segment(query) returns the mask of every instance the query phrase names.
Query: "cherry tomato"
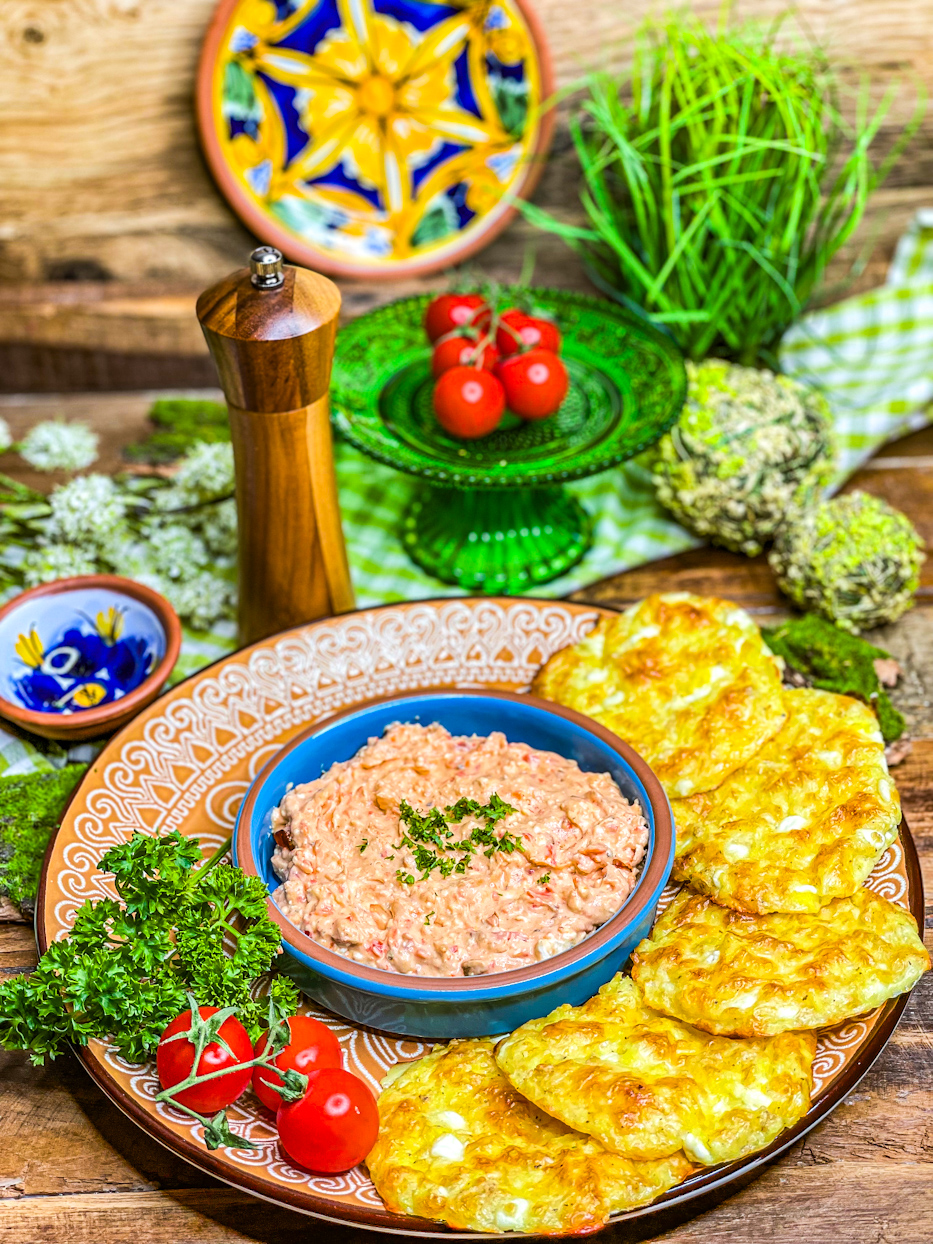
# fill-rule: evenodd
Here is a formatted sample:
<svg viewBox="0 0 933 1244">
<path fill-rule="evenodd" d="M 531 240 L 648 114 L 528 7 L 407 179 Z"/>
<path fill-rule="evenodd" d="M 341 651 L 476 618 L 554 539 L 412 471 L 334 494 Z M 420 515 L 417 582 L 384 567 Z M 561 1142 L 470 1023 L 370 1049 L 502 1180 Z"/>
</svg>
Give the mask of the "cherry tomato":
<svg viewBox="0 0 933 1244">
<path fill-rule="evenodd" d="M 433 404 L 438 421 L 443 428 L 452 435 L 466 439 L 474 439 L 488 434 L 497 427 L 505 409 L 505 396 L 502 384 L 491 372 L 473 367 L 455 366 L 441 375 L 434 389 Z"/>
<path fill-rule="evenodd" d="M 542 318 L 530 316 L 516 309 L 510 309 L 502 314 L 496 336 L 496 344 L 500 354 L 504 357 L 517 353 L 526 348 L 540 348 L 559 353 L 561 345 L 561 335 L 556 326 L 550 321 Z"/>
<path fill-rule="evenodd" d="M 499 351 L 489 338 L 484 338 L 478 341 L 462 336 L 452 336 L 439 340 L 434 346 L 431 365 L 433 376 L 438 377 L 446 371 L 456 366 L 470 366 L 492 370 L 499 361 Z"/>
<path fill-rule="evenodd" d="M 342 1068 L 327 1068 L 310 1073 L 308 1092 L 300 1100 L 280 1105 L 277 1114 L 277 1127 L 282 1148 L 295 1163 L 309 1170 L 331 1173 L 348 1171 L 363 1160 L 375 1144 L 379 1127 L 378 1108 L 373 1094 L 362 1080 Z"/>
<path fill-rule="evenodd" d="M 185 1011 L 170 1023 L 160 1037 L 156 1058 L 158 1077 L 163 1089 L 170 1088 L 186 1079 L 193 1068 L 195 1045 L 186 1037 L 169 1040 L 178 1033 L 187 1033 L 191 1024 L 191 1011 Z M 252 1067 L 248 1066 L 182 1090 L 173 1100 L 201 1114 L 211 1115 L 233 1103 L 250 1083 Z M 218 1034 L 229 1045 L 229 1051 L 215 1041 L 205 1047 L 198 1065 L 197 1074 L 207 1074 L 251 1062 L 254 1056 L 252 1044 L 244 1026 L 232 1015 L 221 1026 Z M 198 1011 L 203 1020 L 218 1012 L 216 1007 L 201 1006 Z"/>
<path fill-rule="evenodd" d="M 342 1053 L 336 1036 L 324 1023 L 307 1016 L 292 1016 L 288 1021 L 290 1040 L 274 1059 L 275 1065 L 284 1070 L 292 1068 L 305 1075 L 323 1068 L 342 1068 Z M 282 1083 L 282 1079 L 266 1067 L 256 1066 L 252 1074 L 253 1089 L 264 1105 L 275 1113 L 283 1103 L 283 1097 L 270 1085 Z M 256 1041 L 255 1056 L 261 1056 L 265 1049 L 268 1034 L 264 1034 Z"/>
<path fill-rule="evenodd" d="M 569 381 L 566 369 L 560 359 L 552 352 L 542 349 L 534 349 L 526 353 L 513 355 L 498 365 L 496 372 L 504 389 L 508 408 L 524 419 L 535 419 L 547 417 L 559 408 L 568 391 Z"/>
<path fill-rule="evenodd" d="M 440 295 L 431 301 L 427 309 L 425 317 L 425 331 L 432 342 L 452 331 L 469 326 L 484 328 L 488 325 L 490 316 L 484 299 L 478 294 L 465 293 L 461 294 L 448 293 Z"/>
</svg>

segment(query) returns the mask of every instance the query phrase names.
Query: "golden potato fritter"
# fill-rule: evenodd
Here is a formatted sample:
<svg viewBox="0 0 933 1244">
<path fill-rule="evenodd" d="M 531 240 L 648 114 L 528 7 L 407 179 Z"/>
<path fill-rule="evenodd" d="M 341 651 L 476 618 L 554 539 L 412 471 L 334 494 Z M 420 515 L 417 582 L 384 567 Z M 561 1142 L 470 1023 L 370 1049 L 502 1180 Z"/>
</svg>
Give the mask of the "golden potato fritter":
<svg viewBox="0 0 933 1244">
<path fill-rule="evenodd" d="M 778 730 L 784 719 L 779 664 L 764 644 L 758 628 L 746 612 L 723 599 L 678 593 L 651 596 L 617 617 L 603 618 L 586 640 L 555 653 L 537 675 L 532 692 L 591 716 L 624 739 L 649 763 L 672 799 L 713 789 L 747 760 Z"/>
<path fill-rule="evenodd" d="M 660 1158 L 684 1150 L 690 1159 L 706 1165 L 731 1161 L 763 1148 L 808 1111 L 816 1037 L 811 1033 L 786 1033 L 772 1038 L 737 1040 L 713 1036 L 648 1008 L 631 978 L 619 975 L 581 1007 L 562 1006 L 546 1017 L 524 1025 L 498 1044 L 495 1057 L 511 1083 L 538 1106 L 570 1126 L 590 1134 L 614 1153 L 639 1160 Z"/>
<path fill-rule="evenodd" d="M 756 915 L 735 912 L 685 890 L 678 895 L 634 954 L 632 974 L 648 1005 L 715 1035 L 763 1038 L 792 1030 L 830 1026 L 872 1009 L 912 987 L 930 965 L 930 959 L 918 935 L 917 924 L 909 912 L 864 888 L 851 897 L 835 899 L 817 913 Z"/>
<path fill-rule="evenodd" d="M 538 1234 L 561 1234 L 591 1231 L 605 1222 L 610 1214 L 650 1202 L 693 1170 L 682 1152 L 654 1162 L 634 1162 L 608 1152 L 598 1143 L 542 1113 L 517 1093 L 495 1064 L 492 1040 L 457 1041 L 391 1073 L 379 1098 L 380 1134 L 366 1162 L 377 1190 L 391 1210 L 439 1220 L 456 1229 L 495 1232 L 512 1230 Z"/>
<path fill-rule="evenodd" d="M 752 759 L 729 776 L 717 790 L 671 802 L 676 826 L 676 853 L 673 876 L 724 905 L 749 912 L 815 912 L 832 899 L 854 895 L 897 834 L 901 810 L 897 791 L 888 774 L 882 737 L 873 711 L 859 701 L 827 691 L 800 689 L 783 693 L 787 719 L 783 727 Z"/>
</svg>

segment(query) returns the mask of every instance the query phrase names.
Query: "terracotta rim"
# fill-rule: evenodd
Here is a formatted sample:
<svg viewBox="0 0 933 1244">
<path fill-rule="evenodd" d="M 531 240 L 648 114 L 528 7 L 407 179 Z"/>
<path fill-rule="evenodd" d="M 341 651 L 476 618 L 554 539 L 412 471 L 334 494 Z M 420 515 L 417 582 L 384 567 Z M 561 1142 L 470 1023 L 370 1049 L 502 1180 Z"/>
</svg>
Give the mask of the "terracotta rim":
<svg viewBox="0 0 933 1244">
<path fill-rule="evenodd" d="M 269 897 L 269 915 L 281 929 L 285 943 L 311 960 L 365 984 L 383 986 L 379 994 L 390 997 L 437 993 L 465 995 L 497 989 L 504 991 L 556 973 L 567 974 L 580 959 L 599 949 L 642 915 L 656 889 L 663 888 L 671 869 L 667 862 L 673 847 L 673 823 L 669 804 L 661 784 L 644 759 L 615 734 L 586 715 L 532 695 L 507 691 L 436 687 L 373 699 L 320 720 L 299 733 L 260 770 L 244 800 L 235 837 L 237 863 L 248 875 L 261 876 L 252 851 L 250 826 L 260 787 L 292 751 L 346 718 L 383 704 L 400 703 L 431 695 L 501 700 L 525 704 L 566 720 L 593 735 L 622 758 L 634 772 L 647 793 L 654 819 L 654 848 L 636 883 L 636 889 L 614 916 L 572 948 L 533 965 L 485 977 L 452 978 L 436 977 L 418 978 L 417 985 L 409 985 L 392 973 L 357 964 L 319 945 L 291 922 Z"/>
<path fill-rule="evenodd" d="M 178 658 L 182 637 L 180 620 L 166 597 L 147 586 L 117 575 L 99 574 L 61 579 L 29 589 L 13 598 L 0 609 L 0 622 L 30 600 L 80 589 L 106 589 L 137 600 L 146 605 L 155 613 L 163 629 L 165 640 L 165 653 L 155 668 L 138 687 L 118 700 L 102 707 L 89 709 L 69 716 L 26 709 L 0 695 L 0 715 L 38 733 L 53 722 L 72 723 L 75 729 L 86 729 L 107 724 L 145 706 L 158 692 L 167 680 Z"/>
<path fill-rule="evenodd" d="M 229 1165 L 213 1151 L 179 1136 L 147 1112 L 140 1101 L 112 1081 L 87 1047 L 74 1047 L 74 1052 L 92 1079 L 114 1105 L 159 1144 L 224 1183 L 267 1201 L 337 1225 L 354 1224 L 384 1234 L 420 1238 L 443 1236 L 450 1239 L 518 1239 L 511 1233 L 502 1236 L 454 1231 L 439 1223 L 387 1211 L 348 1205 L 335 1215 L 333 1202 L 319 1195 L 285 1187 L 270 1197 L 267 1183 L 244 1168 L 238 1168 L 234 1178 Z M 912 995 L 908 992 L 886 1003 L 883 1014 L 856 1057 L 848 1063 L 845 1070 L 814 1100 L 804 1118 L 764 1150 L 739 1161 L 698 1173 L 649 1204 L 612 1218 L 608 1227 L 645 1218 L 657 1211 L 667 1211 L 742 1184 L 778 1157 L 834 1110 L 865 1076 L 888 1043 Z M 922 877 L 916 849 L 907 821 L 902 818 L 898 831 L 907 875 L 909 910 L 922 929 L 925 912 Z M 51 838 L 45 854 L 36 909 L 36 937 L 41 955 L 50 945 L 46 923 L 46 893 L 49 865 L 61 827 Z M 400 609 L 412 604 L 486 603 L 517 604 L 522 597 L 439 597 L 428 601 L 395 603 L 348 611 L 350 615 Z M 241 657 L 281 637 L 304 629 L 313 622 L 258 642 L 234 654 L 227 654 L 177 684 L 167 695 L 183 694 L 187 684 L 227 661 Z M 612 616 L 621 610 L 581 603 L 579 607 L 602 616 Z M 121 739 L 121 731 L 108 743 L 105 753 Z M 74 793 L 92 778 L 93 769 L 89 771 Z M 543 602 L 528 597 L 528 603 L 538 606 Z"/>
<path fill-rule="evenodd" d="M 220 0 L 212 18 L 202 46 L 196 80 L 196 118 L 202 148 L 212 175 L 224 199 L 253 234 L 267 245 L 274 245 L 292 262 L 336 277 L 382 282 L 418 275 L 422 276 L 460 264 L 485 247 L 511 223 L 519 210 L 513 205 L 489 215 L 488 222 L 479 226 L 471 241 L 455 252 L 401 261 L 391 267 L 368 267 L 346 263 L 305 242 L 278 225 L 258 208 L 240 187 L 224 159 L 213 123 L 212 84 L 215 62 L 229 17 L 242 0 Z M 539 66 L 542 108 L 535 145 L 528 158 L 525 173 L 511 193 L 512 198 L 528 199 L 538 184 L 551 144 L 555 122 L 555 106 L 544 107 L 554 94 L 554 73 L 549 48 L 541 22 L 528 0 L 513 0 L 528 28 Z"/>
</svg>

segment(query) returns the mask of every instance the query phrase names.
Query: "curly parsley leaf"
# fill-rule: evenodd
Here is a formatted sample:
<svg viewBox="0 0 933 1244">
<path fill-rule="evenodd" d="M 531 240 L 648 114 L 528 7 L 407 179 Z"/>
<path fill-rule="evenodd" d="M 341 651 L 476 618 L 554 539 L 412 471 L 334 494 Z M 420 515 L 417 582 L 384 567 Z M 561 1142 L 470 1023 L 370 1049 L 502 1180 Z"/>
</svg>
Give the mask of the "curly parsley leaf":
<svg viewBox="0 0 933 1244">
<path fill-rule="evenodd" d="M 291 1015 L 296 1010 L 297 992 L 293 983 L 276 977 L 265 1002 L 254 997 L 257 980 L 267 972 L 280 949 L 280 933 L 268 916 L 264 883 L 231 866 L 203 862 L 199 843 L 174 832 L 155 838 L 139 833 L 106 853 L 98 867 L 113 874 L 120 900 L 87 901 L 78 911 L 70 937 L 49 947 L 32 975 L 18 977 L 0 986 L 0 1045 L 12 1049 L 29 1049 L 34 1063 L 57 1056 L 68 1042 L 84 1046 L 91 1038 L 112 1039 L 125 1059 L 141 1062 L 150 1054 L 167 1024 L 187 1007 L 190 992 L 202 1006 L 237 1007 L 241 1021 L 254 1040 L 266 1025 L 268 1005 L 276 1015 Z"/>
</svg>

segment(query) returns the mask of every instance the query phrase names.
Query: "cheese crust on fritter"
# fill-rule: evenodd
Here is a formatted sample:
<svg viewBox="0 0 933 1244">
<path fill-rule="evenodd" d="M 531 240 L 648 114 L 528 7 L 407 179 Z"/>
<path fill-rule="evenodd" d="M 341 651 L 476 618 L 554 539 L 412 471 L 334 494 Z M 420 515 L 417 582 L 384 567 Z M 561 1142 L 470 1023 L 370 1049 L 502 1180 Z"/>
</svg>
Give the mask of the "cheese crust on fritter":
<svg viewBox="0 0 933 1244">
<path fill-rule="evenodd" d="M 617 976 L 581 1007 L 562 1006 L 545 1018 L 527 1023 L 497 1045 L 496 1059 L 511 1083 L 541 1109 L 595 1138 L 613 1152 L 636 1159 L 660 1158 L 683 1149 L 690 1159 L 706 1165 L 732 1161 L 765 1147 L 809 1109 L 816 1038 L 812 1033 L 787 1033 L 768 1038 L 738 1040 L 714 1036 L 648 1008 L 631 978 Z"/>
<path fill-rule="evenodd" d="M 672 802 L 676 831 L 676 853 L 673 876 L 724 905 L 749 912 L 815 912 L 834 898 L 851 896 L 859 889 L 886 848 L 895 840 L 900 819 L 899 795 L 888 773 L 882 737 L 873 710 L 852 698 L 814 689 L 794 689 L 783 694 L 788 717 L 783 727 L 747 764 L 729 776 L 717 790 Z"/>
<path fill-rule="evenodd" d="M 633 955 L 632 975 L 650 1007 L 714 1034 L 743 1037 L 765 1037 L 792 1030 L 826 1027 L 878 1007 L 888 999 L 911 989 L 931 964 L 911 913 L 863 887 L 851 897 L 836 899 L 815 914 L 756 915 L 736 912 L 684 890 L 677 896 Z"/>
<path fill-rule="evenodd" d="M 366 1163 L 375 1186 L 390 1210 L 443 1221 L 455 1229 L 495 1232 L 512 1230 L 538 1234 L 563 1234 L 592 1231 L 617 1212 L 650 1202 L 691 1173 L 692 1168 L 682 1152 L 655 1162 L 634 1162 L 606 1151 L 599 1143 L 540 1112 L 509 1084 L 494 1061 L 494 1040 L 456 1041 L 390 1073 L 379 1099 L 380 1133 Z"/>
<path fill-rule="evenodd" d="M 717 787 L 734 770 L 746 762 L 779 728 L 784 720 L 779 663 L 765 646 L 757 626 L 745 611 L 728 601 L 682 593 L 653 595 L 618 616 L 602 619 L 586 639 L 553 655 L 535 678 L 531 691 L 593 717 L 629 743 L 652 767 L 670 797 L 683 797 Z"/>
</svg>

